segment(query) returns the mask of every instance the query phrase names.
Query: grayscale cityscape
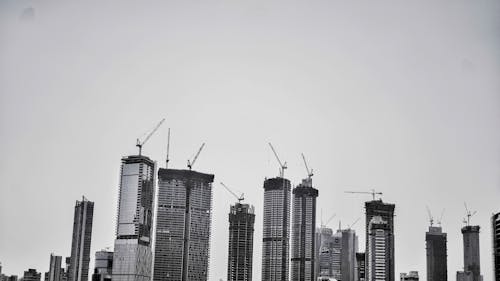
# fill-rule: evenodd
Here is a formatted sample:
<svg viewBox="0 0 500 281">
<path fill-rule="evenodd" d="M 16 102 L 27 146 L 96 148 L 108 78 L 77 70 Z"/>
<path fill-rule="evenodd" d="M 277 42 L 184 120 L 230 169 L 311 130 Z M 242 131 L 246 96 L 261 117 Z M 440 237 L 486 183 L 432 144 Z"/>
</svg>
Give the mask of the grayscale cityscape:
<svg viewBox="0 0 500 281">
<path fill-rule="evenodd" d="M 6 0 L 0 3 L 0 86 L 0 132 L 2 136 L 0 170 L 0 281 L 419 281 L 500 281 L 500 1 L 399 2 L 386 0 L 355 5 L 346 1 L 189 1 L 153 2 L 59 1 Z"/>
</svg>

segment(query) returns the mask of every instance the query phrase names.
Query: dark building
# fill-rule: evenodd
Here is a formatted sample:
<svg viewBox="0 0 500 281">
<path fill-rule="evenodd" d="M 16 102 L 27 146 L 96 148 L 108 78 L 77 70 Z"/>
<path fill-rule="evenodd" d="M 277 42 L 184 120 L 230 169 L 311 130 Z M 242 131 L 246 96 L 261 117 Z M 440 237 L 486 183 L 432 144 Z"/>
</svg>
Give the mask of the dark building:
<svg viewBox="0 0 500 281">
<path fill-rule="evenodd" d="M 41 281 L 41 273 L 37 272 L 36 269 L 29 269 L 26 271 L 24 271 L 23 280 L 24 281 Z"/>
<path fill-rule="evenodd" d="M 47 281 L 61 281 L 63 274 L 63 270 L 61 267 L 62 260 L 62 256 L 56 256 L 53 254 L 51 254 L 50 257 L 49 271 L 47 275 Z"/>
<path fill-rule="evenodd" d="M 388 254 L 385 258 L 387 264 L 386 281 L 395 281 L 395 265 L 394 254 L 395 250 L 394 245 L 394 214 L 395 204 L 384 203 L 381 199 L 365 202 L 366 218 L 365 224 L 366 228 L 366 249 L 367 254 L 366 256 L 367 260 L 365 261 L 367 266 L 370 264 L 368 259 L 371 257 L 368 254 L 369 233 L 370 229 L 369 225 L 373 217 L 377 216 L 381 217 L 382 221 L 386 224 L 387 230 L 385 234 L 387 235 L 388 243 L 385 247 L 388 249 Z"/>
<path fill-rule="evenodd" d="M 90 257 L 90 253 L 92 229 L 93 217 L 94 203 L 83 197 L 82 201 L 76 201 L 74 213 L 74 220 L 72 242 L 70 263 L 68 275 L 69 281 L 88 281 L 88 276 Z"/>
<path fill-rule="evenodd" d="M 92 276 L 92 281 L 111 281 L 112 279 L 113 254 L 113 252 L 105 250 L 100 250 L 102 251 L 97 251 L 95 254 L 95 261 L 94 272 Z"/>
<path fill-rule="evenodd" d="M 355 231 L 349 228 L 342 230 L 342 235 L 341 258 L 341 281 L 356 281 L 356 270 L 355 272 L 356 264 L 356 253 L 358 249 L 358 240 Z"/>
<path fill-rule="evenodd" d="M 365 253 L 356 253 L 356 279 L 354 280 L 361 281 L 365 281 L 365 262 L 366 256 L 365 258 Z"/>
<path fill-rule="evenodd" d="M 428 232 L 426 232 L 426 251 L 427 273 L 427 281 L 447 281 L 447 234 L 442 232 L 442 228 L 438 227 L 430 226 Z"/>
<path fill-rule="evenodd" d="M 246 204 L 235 203 L 235 205 L 230 207 L 229 220 L 229 236 L 228 259 L 228 266 L 227 281 L 248 281 L 252 280 L 253 243 L 255 215 L 253 206 Z"/>
<path fill-rule="evenodd" d="M 462 228 L 463 239 L 464 253 L 464 270 L 465 272 L 469 271 L 472 272 L 473 281 L 482 281 L 482 277 L 480 271 L 480 256 L 479 237 L 479 233 L 480 227 L 467 225 Z"/>
<path fill-rule="evenodd" d="M 207 281 L 210 250 L 211 221 L 212 205 L 212 183 L 215 175 L 188 170 L 166 169 L 160 168 L 158 172 L 158 199 L 156 223 L 155 255 L 153 281 Z"/>
<path fill-rule="evenodd" d="M 499 213 L 492 215 L 492 225 L 493 253 L 494 273 L 493 280 L 496 281 L 500 281 L 500 213 Z"/>
<path fill-rule="evenodd" d="M 264 183 L 263 226 L 262 263 L 262 281 L 288 281 L 289 277 L 289 241 L 290 237 L 289 233 L 290 223 L 290 197 L 291 185 L 289 180 L 281 177 L 266 179 Z"/>
<path fill-rule="evenodd" d="M 310 177 L 305 179 L 297 187 L 293 189 L 293 207 L 292 230 L 291 261 L 291 281 L 311 281 L 315 280 L 315 240 L 316 218 L 316 199 L 318 195 L 318 190 L 312 187 L 312 181 Z"/>
<path fill-rule="evenodd" d="M 419 278 L 418 271 L 411 271 L 407 274 L 408 273 L 401 273 L 400 276 L 400 281 L 419 281 Z"/>
</svg>

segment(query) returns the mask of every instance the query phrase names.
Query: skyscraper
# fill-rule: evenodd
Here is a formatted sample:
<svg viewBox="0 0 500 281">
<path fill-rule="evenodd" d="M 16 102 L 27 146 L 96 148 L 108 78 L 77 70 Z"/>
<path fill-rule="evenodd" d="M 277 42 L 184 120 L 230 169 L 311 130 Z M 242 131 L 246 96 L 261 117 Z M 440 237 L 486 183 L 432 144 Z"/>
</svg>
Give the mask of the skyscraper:
<svg viewBox="0 0 500 281">
<path fill-rule="evenodd" d="M 230 207 L 229 220 L 229 236 L 228 259 L 228 268 L 227 281 L 252 281 L 253 242 L 254 226 L 255 219 L 254 206 L 237 203 Z"/>
<path fill-rule="evenodd" d="M 215 175 L 188 170 L 164 169 L 160 168 L 158 172 L 159 181 L 158 192 L 158 202 L 156 224 L 154 271 L 153 281 L 205 281 L 208 277 L 208 270 L 210 247 L 212 200 L 212 183 Z"/>
<path fill-rule="evenodd" d="M 342 230 L 342 236 L 341 259 L 341 281 L 355 281 L 356 274 L 355 270 L 356 264 L 356 253 L 358 249 L 358 240 L 355 231 L 349 228 Z"/>
<path fill-rule="evenodd" d="M 365 268 L 366 270 L 365 263 L 366 259 L 365 257 L 365 253 L 356 253 L 356 279 L 354 280 L 361 281 L 365 281 Z"/>
<path fill-rule="evenodd" d="M 317 230 L 317 237 L 316 241 L 318 245 L 317 248 L 317 257 L 316 266 L 317 270 L 316 277 L 324 277 L 326 278 L 333 277 L 332 257 L 333 247 L 333 232 L 331 228 L 323 227 L 323 226 Z"/>
<path fill-rule="evenodd" d="M 371 218 L 368 228 L 369 230 L 367 238 L 368 244 L 366 255 L 367 261 L 367 269 L 366 280 L 371 281 L 378 281 L 382 280 L 387 281 L 392 281 L 390 273 L 391 273 L 391 267 L 394 264 L 390 261 L 391 245 L 391 229 L 387 221 L 383 220 L 382 216 L 375 216 Z"/>
<path fill-rule="evenodd" d="M 369 237 L 369 233 L 370 229 L 369 225 L 371 222 L 373 217 L 377 216 L 381 218 L 377 220 L 377 225 L 379 224 L 378 221 L 383 221 L 386 225 L 386 233 L 388 241 L 386 246 L 387 254 L 384 258 L 387 266 L 385 273 L 385 280 L 390 281 L 395 281 L 394 244 L 394 213 L 395 205 L 393 204 L 384 203 L 381 199 L 365 202 L 366 218 L 365 224 L 366 228 L 366 263 L 367 267 L 370 263 L 370 256 L 368 252 L 369 247 L 368 244 L 370 240 Z M 367 275 L 367 280 L 371 280 L 369 275 Z"/>
<path fill-rule="evenodd" d="M 293 189 L 293 207 L 292 230 L 291 265 L 291 281 L 313 281 L 315 276 L 315 239 L 316 217 L 316 199 L 318 195 L 318 190 L 312 187 L 312 181 L 310 177 L 301 181 L 303 182 Z"/>
<path fill-rule="evenodd" d="M 447 281 L 447 234 L 442 232 L 442 228 L 440 227 L 430 226 L 428 232 L 426 232 L 426 248 L 427 270 L 427 281 Z"/>
<path fill-rule="evenodd" d="M 480 258 L 479 237 L 479 233 L 480 227 L 467 225 L 462 228 L 463 239 L 464 253 L 464 271 L 468 271 L 472 272 L 473 281 L 482 281 L 482 277 L 480 273 Z"/>
<path fill-rule="evenodd" d="M 289 273 L 289 238 L 290 216 L 290 194 L 291 186 L 289 180 L 281 177 L 266 179 L 264 182 L 264 195 L 263 218 L 262 275 L 261 281 L 288 281 Z"/>
<path fill-rule="evenodd" d="M 62 256 L 56 256 L 53 254 L 50 255 L 50 260 L 48 276 L 48 281 L 61 281 L 63 273 L 63 271 L 61 267 L 62 260 Z"/>
<path fill-rule="evenodd" d="M 494 273 L 493 280 L 496 281 L 500 281 L 500 213 L 499 213 L 492 215 L 492 227 L 493 253 L 493 259 Z"/>
<path fill-rule="evenodd" d="M 141 155 L 135 155 L 122 158 L 119 191 L 117 219 L 116 234 L 116 238 L 114 246 L 113 263 L 112 269 L 113 273 L 113 281 L 150 281 L 151 275 L 152 260 L 151 239 L 153 220 L 153 210 L 155 186 L 155 163 L 148 157 Z"/>
<path fill-rule="evenodd" d="M 88 281 L 88 276 L 90 257 L 90 253 L 92 230 L 93 217 L 94 203 L 83 197 L 81 201 L 76 201 L 74 213 L 74 220 L 72 242 L 70 263 L 68 275 L 69 281 Z"/>
<path fill-rule="evenodd" d="M 100 250 L 102 251 L 97 251 L 95 254 L 95 266 L 94 273 L 92 276 L 92 281 L 111 281 L 112 279 L 113 252 L 112 252 L 105 250 Z"/>
</svg>

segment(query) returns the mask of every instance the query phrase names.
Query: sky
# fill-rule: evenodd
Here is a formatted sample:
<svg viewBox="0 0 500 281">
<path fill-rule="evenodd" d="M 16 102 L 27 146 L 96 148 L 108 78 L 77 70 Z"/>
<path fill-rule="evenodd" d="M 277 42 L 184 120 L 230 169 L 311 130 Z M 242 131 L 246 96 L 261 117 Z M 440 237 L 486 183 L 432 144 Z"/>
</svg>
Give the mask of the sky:
<svg viewBox="0 0 500 281">
<path fill-rule="evenodd" d="M 476 213 L 471 222 L 481 226 L 481 270 L 485 280 L 492 280 L 491 237 L 490 216 L 500 209 L 500 2 L 495 0 L 351 1 L 322 0 L 302 1 L 226 0 L 192 1 L 70 1 L 0 0 L 0 259 L 4 273 L 21 275 L 28 268 L 48 271 L 50 252 L 67 257 L 70 253 L 74 205 L 83 195 L 95 203 L 91 255 L 92 272 L 94 251 L 113 246 L 116 217 L 120 158 L 137 152 L 135 141 L 163 118 L 167 120 L 142 150 L 164 168 L 166 152 L 167 128 L 171 128 L 170 167 L 183 169 L 204 141 L 206 145 L 193 169 L 214 174 L 212 226 L 209 280 L 226 279 L 229 205 L 237 201 L 218 182 L 245 193 L 245 201 L 256 206 L 253 279 L 260 280 L 262 236 L 263 179 L 278 176 L 278 165 L 267 143 L 272 142 L 282 160 L 289 164 L 285 174 L 295 186 L 307 175 L 300 154 L 304 153 L 314 172 L 313 183 L 319 191 L 317 218 L 336 215 L 329 225 L 334 228 L 362 219 L 353 226 L 359 236 L 361 251 L 364 247 L 364 204 L 371 196 L 347 194 L 345 190 L 380 190 L 384 201 L 396 204 L 395 233 L 396 274 L 416 270 L 425 277 L 425 233 L 429 225 L 426 204 L 437 218 L 445 208 L 442 225 L 448 236 L 448 275 L 451 281 L 463 265 L 461 228 L 465 213 L 464 202 Z"/>
</svg>

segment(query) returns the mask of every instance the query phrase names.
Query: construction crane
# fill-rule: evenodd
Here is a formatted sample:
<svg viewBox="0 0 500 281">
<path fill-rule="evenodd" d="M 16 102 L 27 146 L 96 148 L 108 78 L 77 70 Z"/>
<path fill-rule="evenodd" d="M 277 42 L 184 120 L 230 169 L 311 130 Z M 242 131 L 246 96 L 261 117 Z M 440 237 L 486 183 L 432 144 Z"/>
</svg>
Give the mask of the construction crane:
<svg viewBox="0 0 500 281">
<path fill-rule="evenodd" d="M 142 153 L 142 147 L 150 138 L 157 130 L 162 124 L 165 120 L 165 118 L 163 118 L 156 126 L 145 138 L 143 141 L 139 141 L 141 140 L 138 138 L 136 144 L 136 145 L 139 149 L 139 157 Z"/>
<path fill-rule="evenodd" d="M 348 229 L 350 229 L 360 220 L 359 216 L 351 225 L 348 225 Z"/>
<path fill-rule="evenodd" d="M 445 211 L 444 207 L 441 213 L 440 217 L 437 222 L 437 223 L 440 227 L 442 224 L 442 219 Z"/>
<path fill-rule="evenodd" d="M 187 164 L 187 168 L 188 166 L 189 170 L 191 170 L 195 163 L 200 153 L 204 147 L 205 145 L 205 143 L 203 143 L 194 157 L 192 161 L 191 162 L 188 158 Z"/>
<path fill-rule="evenodd" d="M 309 179 L 311 179 L 314 174 L 313 175 L 313 170 L 308 168 L 307 162 L 305 157 L 303 153 L 300 155 L 302 155 L 303 161 L 307 172 L 308 178 Z"/>
<path fill-rule="evenodd" d="M 243 193 L 239 196 L 236 194 L 228 187 L 222 182 L 219 183 L 229 192 L 238 200 L 238 203 L 242 203 L 240 202 L 244 200 L 244 193 Z"/>
<path fill-rule="evenodd" d="M 277 154 L 274 148 L 270 142 L 269 145 L 271 148 L 280 166 L 280 177 L 283 178 L 284 178 L 284 170 L 287 169 L 287 164 L 286 162 L 282 163 Z"/>
<path fill-rule="evenodd" d="M 375 196 L 377 195 L 381 195 L 383 194 L 382 192 L 378 192 L 373 189 L 372 188 L 370 192 L 353 191 L 345 191 L 345 193 L 358 194 L 368 194 L 372 195 L 373 200 L 375 200 Z"/>
<path fill-rule="evenodd" d="M 326 227 L 331 220 L 337 215 L 335 214 L 333 214 L 333 216 L 332 214 L 324 224 L 321 217 L 321 228 L 322 228 Z"/>
<path fill-rule="evenodd" d="M 471 212 L 468 208 L 466 203 L 464 201 L 464 207 L 465 205 L 467 219 L 464 218 L 463 222 L 468 226 L 470 225 L 470 221 L 471 217 L 475 215 L 477 212 L 478 211 Z"/>
<path fill-rule="evenodd" d="M 168 128 L 167 146 L 166 162 L 166 169 L 168 169 L 169 158 L 169 154 L 170 140 L 170 128 Z"/>
<path fill-rule="evenodd" d="M 429 217 L 430 225 L 432 228 L 434 221 L 434 219 L 428 206 L 426 205 L 427 212 Z"/>
</svg>

